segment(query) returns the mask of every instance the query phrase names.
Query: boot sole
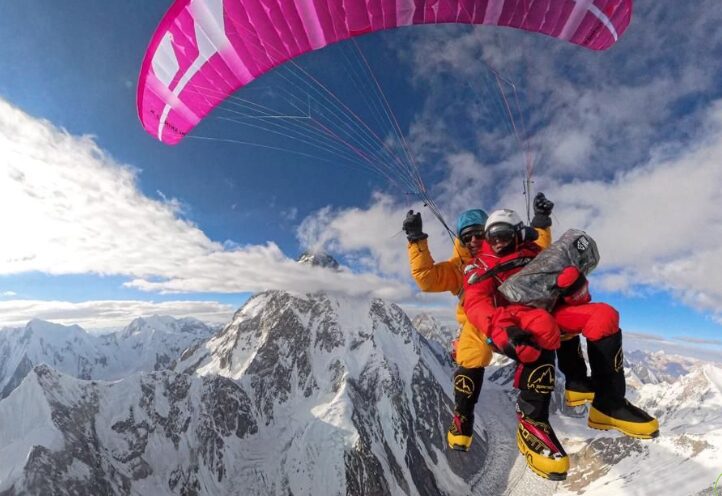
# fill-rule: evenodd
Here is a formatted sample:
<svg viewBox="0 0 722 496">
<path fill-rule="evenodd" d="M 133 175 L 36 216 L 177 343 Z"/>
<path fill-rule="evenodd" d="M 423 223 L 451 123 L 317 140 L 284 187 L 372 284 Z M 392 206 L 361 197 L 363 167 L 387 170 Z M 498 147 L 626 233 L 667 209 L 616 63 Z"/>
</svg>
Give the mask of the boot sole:
<svg viewBox="0 0 722 496">
<path fill-rule="evenodd" d="M 620 427 L 606 424 L 601 424 L 588 420 L 588 427 L 601 431 L 616 430 L 625 435 L 631 437 L 641 439 L 651 439 L 655 438 L 659 436 L 659 430 L 655 431 L 650 434 L 644 434 L 634 433 L 626 430 Z"/>
<path fill-rule="evenodd" d="M 447 432 L 447 444 L 449 448 L 455 451 L 461 451 L 465 452 L 469 451 L 471 446 L 472 438 L 468 438 L 468 442 L 466 439 L 458 439 L 466 436 L 454 435 Z"/>
<path fill-rule="evenodd" d="M 525 459 L 527 465 L 530 470 L 538 476 L 544 479 L 554 481 L 564 481 L 567 477 L 567 473 L 558 473 L 554 472 L 550 473 L 546 473 L 534 467 L 532 463 L 532 455 L 529 453 L 525 453 L 526 449 L 518 433 L 517 434 L 517 445 L 520 452 Z"/>
<path fill-rule="evenodd" d="M 583 393 L 570 390 L 565 390 L 564 397 L 565 405 L 568 407 L 572 407 L 581 406 L 588 403 L 592 402 L 594 398 L 594 393 Z M 570 396 L 576 397 L 571 400 Z"/>
</svg>

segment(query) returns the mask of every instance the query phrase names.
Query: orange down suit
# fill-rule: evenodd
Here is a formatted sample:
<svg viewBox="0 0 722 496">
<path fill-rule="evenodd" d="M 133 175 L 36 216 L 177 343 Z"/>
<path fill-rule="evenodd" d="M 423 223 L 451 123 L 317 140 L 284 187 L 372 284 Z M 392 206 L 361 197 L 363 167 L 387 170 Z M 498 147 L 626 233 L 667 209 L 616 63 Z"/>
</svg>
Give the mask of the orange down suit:
<svg viewBox="0 0 722 496">
<path fill-rule="evenodd" d="M 427 240 L 422 240 L 408 243 L 408 253 L 412 276 L 422 292 L 450 292 L 459 298 L 456 313 L 457 320 L 461 330 L 456 352 L 456 361 L 459 366 L 467 368 L 485 367 L 490 363 L 492 355 L 492 348 L 486 341 L 486 329 L 479 330 L 468 321 L 463 309 L 463 269 L 473 261 L 469 250 L 455 237 L 453 255 L 447 261 L 436 263 L 429 252 Z M 543 249 L 547 248 L 551 243 L 551 230 L 547 228 L 542 229 L 536 228 L 539 235 L 536 244 Z"/>
</svg>

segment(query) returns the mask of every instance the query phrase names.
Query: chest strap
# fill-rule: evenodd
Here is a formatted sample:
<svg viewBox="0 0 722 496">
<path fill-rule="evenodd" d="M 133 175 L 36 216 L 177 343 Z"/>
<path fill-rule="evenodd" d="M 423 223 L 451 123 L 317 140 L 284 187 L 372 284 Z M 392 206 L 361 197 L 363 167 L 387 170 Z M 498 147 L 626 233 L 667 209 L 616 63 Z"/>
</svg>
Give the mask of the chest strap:
<svg viewBox="0 0 722 496">
<path fill-rule="evenodd" d="M 482 275 L 476 272 L 469 277 L 468 284 L 474 284 L 485 280 L 491 277 L 495 277 L 500 282 L 502 282 L 499 277 L 500 274 L 507 271 L 525 266 L 532 261 L 534 257 L 519 257 L 499 264 L 490 269 L 487 269 Z"/>
</svg>

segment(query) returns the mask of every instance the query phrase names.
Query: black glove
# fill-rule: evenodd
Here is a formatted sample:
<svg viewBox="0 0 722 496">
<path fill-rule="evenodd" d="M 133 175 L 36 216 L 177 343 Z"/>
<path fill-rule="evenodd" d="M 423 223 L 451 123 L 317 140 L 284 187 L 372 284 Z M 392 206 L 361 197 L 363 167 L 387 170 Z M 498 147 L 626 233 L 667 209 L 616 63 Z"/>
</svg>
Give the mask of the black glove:
<svg viewBox="0 0 722 496">
<path fill-rule="evenodd" d="M 532 334 L 518 327 L 514 326 L 510 326 L 505 329 L 510 343 L 515 346 L 527 345 L 530 346 L 537 347 L 536 343 L 534 343 Z"/>
<path fill-rule="evenodd" d="M 533 206 L 535 215 L 531 223 L 531 226 L 537 228 L 547 228 L 551 226 L 552 222 L 550 216 L 554 206 L 553 202 L 547 199 L 543 193 L 539 192 L 534 199 Z"/>
<path fill-rule="evenodd" d="M 500 352 L 513 359 L 525 363 L 532 363 L 538 359 L 541 353 L 539 346 L 534 342 L 532 334 L 516 326 L 511 326 L 501 329 L 494 326 L 491 338 L 493 343 Z"/>
<path fill-rule="evenodd" d="M 428 238 L 428 235 L 422 232 L 422 224 L 421 213 L 419 212 L 414 213 L 414 210 L 409 210 L 403 222 L 402 230 L 406 233 L 409 242 L 414 242 Z"/>
<path fill-rule="evenodd" d="M 544 215 L 549 216 L 553 210 L 554 204 L 552 201 L 548 200 L 542 192 L 540 192 L 535 196 L 533 205 L 534 209 L 534 213 L 537 215 Z"/>
</svg>

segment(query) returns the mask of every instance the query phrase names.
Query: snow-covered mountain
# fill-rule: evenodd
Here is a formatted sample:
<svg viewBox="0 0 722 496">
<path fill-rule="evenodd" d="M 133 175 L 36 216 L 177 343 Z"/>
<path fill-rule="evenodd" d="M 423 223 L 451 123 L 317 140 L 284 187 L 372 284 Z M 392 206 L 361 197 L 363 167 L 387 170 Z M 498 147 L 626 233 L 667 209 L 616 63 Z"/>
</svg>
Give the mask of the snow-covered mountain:
<svg viewBox="0 0 722 496">
<path fill-rule="evenodd" d="M 328 268 L 336 270 L 339 269 L 339 264 L 331 255 L 309 251 L 304 251 L 299 257 L 297 261 L 302 264 L 321 267 Z"/>
<path fill-rule="evenodd" d="M 155 316 L 147 318 L 136 318 L 124 329 L 118 333 L 102 335 L 103 347 L 109 347 L 118 356 L 117 365 L 118 369 L 112 372 L 113 377 L 123 377 L 133 372 L 150 371 L 158 371 L 169 367 L 180 355 L 187 348 L 205 340 L 212 336 L 218 329 L 214 327 L 210 327 L 196 319 L 190 318 L 177 319 L 167 316 Z"/>
<path fill-rule="evenodd" d="M 269 292 L 254 296 L 215 337 L 187 351 L 173 371 L 135 374 L 115 382 L 80 380 L 60 373 L 47 366 L 36 366 L 13 392 L 0 403 L 0 494 L 315 494 L 420 494 L 473 494 L 469 484 L 486 469 L 487 445 L 479 441 L 470 454 L 458 455 L 445 449 L 445 432 L 450 421 L 449 372 L 399 308 L 379 300 L 351 300 L 319 294 L 300 297 L 281 292 Z M 497 490 L 504 488 L 505 478 L 497 477 Z M 489 437 L 479 428 L 478 438 Z M 26 417 L 18 412 L 33 411 Z"/>
<path fill-rule="evenodd" d="M 412 321 L 412 323 L 419 333 L 428 340 L 437 342 L 443 347 L 448 350 L 450 347 L 452 340 L 456 338 L 456 330 L 444 325 L 432 315 L 425 313 L 419 313 Z"/>
<path fill-rule="evenodd" d="M 119 332 L 97 336 L 88 333 L 78 326 L 64 326 L 39 320 L 32 320 L 24 328 L 8 328 L 0 330 L 0 398 L 6 397 L 35 365 L 45 364 L 62 373 L 82 379 L 119 379 L 135 372 L 160 370 L 168 367 L 184 349 L 210 337 L 215 330 L 195 319 L 189 318 L 181 319 L 156 316 L 136 319 L 127 327 Z"/>
<path fill-rule="evenodd" d="M 45 363 L 58 370 L 83 379 L 89 379 L 97 368 L 105 367 L 109 359 L 98 347 L 95 339 L 78 326 L 63 326 L 39 320 L 32 320 L 24 328 L 4 329 L 0 331 L 0 398 L 6 397 L 24 378 L 35 364 Z"/>
<path fill-rule="evenodd" d="M 700 366 L 703 362 L 697 359 L 681 356 L 677 354 L 671 354 L 660 351 L 648 353 L 637 350 L 625 353 L 625 367 L 628 382 L 636 387 L 646 384 L 673 383 L 681 377 L 689 373 Z"/>
<path fill-rule="evenodd" d="M 456 336 L 448 326 L 444 326 L 434 317 L 425 313 L 420 313 L 412 321 L 412 325 L 422 337 L 426 340 L 439 361 L 450 367 L 456 367 L 451 356 L 452 341 Z"/>
<path fill-rule="evenodd" d="M 470 458 L 449 460 L 444 437 L 450 418 L 449 371 L 399 308 L 379 300 L 348 299 L 320 294 L 298 297 L 280 292 L 266 292 L 252 298 L 227 327 L 205 345 L 185 353 L 176 370 L 207 376 L 222 375 L 236 380 L 253 399 L 259 431 L 249 442 L 255 453 L 236 470 L 251 475 L 242 482 L 249 494 L 465 494 L 465 480 L 479 472 L 486 452 L 480 443 Z M 265 478 L 252 475 L 261 458 Z"/>
<path fill-rule="evenodd" d="M 475 440 L 470 453 L 448 451 L 444 440 L 452 408 L 449 351 L 430 334 L 424 338 L 400 308 L 382 301 L 317 294 L 301 296 L 276 291 L 257 294 L 216 335 L 191 321 L 158 318 L 135 321 L 118 334 L 90 337 L 81 329 L 33 321 L 25 328 L 0 332 L 1 377 L 9 395 L 0 401 L 0 496 L 62 494 L 170 495 L 281 494 L 411 495 L 700 494 L 710 487 L 720 469 L 722 432 L 722 368 L 702 361 L 664 354 L 627 352 L 626 365 L 631 400 L 660 417 L 662 435 L 654 441 L 641 441 L 586 428 L 586 408 L 561 408 L 562 379 L 555 393 L 552 421 L 571 456 L 570 476 L 564 484 L 541 480 L 527 469 L 515 446 L 514 394 L 510 385 L 514 364 L 498 356 L 488 370 L 477 410 Z"/>
<path fill-rule="evenodd" d="M 624 436 L 614 431 L 596 431 L 586 426 L 587 406 L 570 408 L 563 405 L 564 376 L 559 371 L 551 407 L 551 422 L 570 456 L 570 471 L 567 480 L 554 487 L 554 494 L 602 496 L 610 495 L 645 495 L 668 494 L 677 496 L 711 494 L 712 485 L 722 469 L 722 366 L 689 357 L 659 352 L 643 352 L 637 350 L 625 352 L 624 362 L 627 381 L 627 399 L 659 418 L 661 435 L 655 440 L 638 440 Z M 511 360 L 496 355 L 487 373 L 488 384 L 508 386 L 512 383 L 515 365 Z M 507 494 L 524 494 L 524 491 L 513 491 Z M 511 397 L 515 394 L 506 389 Z"/>
<path fill-rule="evenodd" d="M 239 444 L 242 439 L 259 430 L 250 412 L 253 404 L 238 385 L 221 376 L 204 378 L 167 371 L 133 375 L 117 382 L 84 381 L 59 373 L 44 364 L 33 369 L 18 388 L 0 403 L 0 495 L 102 495 L 125 494 L 157 495 L 170 494 L 230 494 L 225 474 L 244 453 Z"/>
</svg>

